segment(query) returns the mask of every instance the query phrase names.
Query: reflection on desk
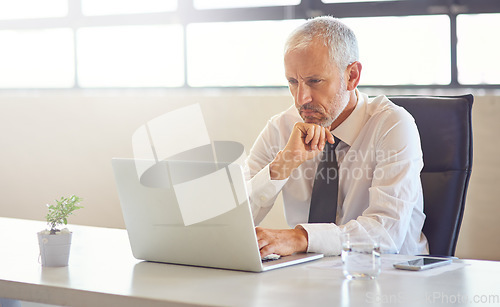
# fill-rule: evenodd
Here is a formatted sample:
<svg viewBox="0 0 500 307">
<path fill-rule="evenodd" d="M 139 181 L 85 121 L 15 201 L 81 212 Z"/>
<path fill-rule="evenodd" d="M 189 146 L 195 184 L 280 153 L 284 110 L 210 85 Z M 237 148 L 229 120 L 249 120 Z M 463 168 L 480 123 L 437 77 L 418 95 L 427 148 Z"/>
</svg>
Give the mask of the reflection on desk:
<svg viewBox="0 0 500 307">
<path fill-rule="evenodd" d="M 46 227 L 42 222 L 4 218 L 0 218 L 0 241 L 3 245 L 0 255 L 0 297 L 59 305 L 82 306 L 197 306 L 201 305 L 246 306 L 376 306 L 387 303 L 393 306 L 412 306 L 479 303 L 483 306 L 500 304 L 500 263 L 491 261 L 465 260 L 455 260 L 455 266 L 423 275 L 418 272 L 396 272 L 385 266 L 377 280 L 346 280 L 343 276 L 339 257 L 327 257 L 321 260 L 262 273 L 252 273 L 138 261 L 131 255 L 126 230 L 71 225 L 70 229 L 74 232 L 69 266 L 62 268 L 47 268 L 39 265 L 36 232 Z M 385 264 L 408 259 L 406 255 L 382 255 Z"/>
</svg>

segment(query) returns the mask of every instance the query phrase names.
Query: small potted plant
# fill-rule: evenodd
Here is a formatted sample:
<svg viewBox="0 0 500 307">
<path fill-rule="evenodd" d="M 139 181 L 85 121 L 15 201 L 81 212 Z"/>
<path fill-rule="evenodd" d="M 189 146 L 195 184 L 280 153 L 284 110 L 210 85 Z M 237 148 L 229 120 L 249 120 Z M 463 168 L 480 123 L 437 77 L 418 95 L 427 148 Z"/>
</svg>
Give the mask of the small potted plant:
<svg viewBox="0 0 500 307">
<path fill-rule="evenodd" d="M 82 200 L 80 197 L 74 195 L 67 197 L 61 197 L 61 199 L 56 201 L 56 205 L 47 205 L 49 211 L 46 217 L 47 223 L 51 228 L 38 232 L 38 237 L 42 266 L 56 267 L 68 265 L 72 234 L 67 228 L 60 229 L 60 226 L 67 225 L 67 218 L 76 210 L 84 207 L 79 206 L 79 204 Z"/>
</svg>

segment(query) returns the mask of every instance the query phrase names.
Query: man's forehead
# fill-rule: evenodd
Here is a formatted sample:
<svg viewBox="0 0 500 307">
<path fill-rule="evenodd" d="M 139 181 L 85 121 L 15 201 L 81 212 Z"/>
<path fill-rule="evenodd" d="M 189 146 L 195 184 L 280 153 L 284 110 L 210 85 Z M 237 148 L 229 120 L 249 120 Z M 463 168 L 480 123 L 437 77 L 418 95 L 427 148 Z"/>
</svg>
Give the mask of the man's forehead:
<svg viewBox="0 0 500 307">
<path fill-rule="evenodd" d="M 328 48 L 322 39 L 316 38 L 306 40 L 302 41 L 298 41 L 294 44 L 288 47 L 288 48 L 285 54 L 293 52 L 302 52 L 314 50 L 315 51 L 328 51 Z"/>
<path fill-rule="evenodd" d="M 329 67 L 335 66 L 331 58 L 327 48 L 323 44 L 319 45 L 315 44 L 310 46 L 291 49 L 286 52 L 284 57 L 285 71 L 286 73 L 289 70 L 300 69 L 304 71 L 308 71 L 310 75 L 318 74 L 322 74 L 324 70 L 328 70 L 328 66 Z"/>
</svg>

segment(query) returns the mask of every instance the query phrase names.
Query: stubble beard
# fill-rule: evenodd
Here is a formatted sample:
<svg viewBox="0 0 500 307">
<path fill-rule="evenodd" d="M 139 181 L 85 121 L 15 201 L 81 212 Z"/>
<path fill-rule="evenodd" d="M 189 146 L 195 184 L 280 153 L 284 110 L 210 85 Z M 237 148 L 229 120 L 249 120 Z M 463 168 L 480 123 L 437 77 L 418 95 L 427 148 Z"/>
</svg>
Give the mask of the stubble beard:
<svg viewBox="0 0 500 307">
<path fill-rule="evenodd" d="M 339 117 L 346 107 L 349 101 L 349 93 L 345 87 L 345 82 L 342 78 L 340 89 L 330 103 L 331 108 L 329 113 L 324 113 L 323 109 L 313 105 L 307 104 L 301 106 L 299 110 L 299 114 L 304 110 L 312 110 L 318 113 L 323 115 L 323 117 L 319 119 L 315 117 L 308 116 L 303 118 L 304 122 L 310 122 L 315 123 L 321 126 L 326 128 L 330 127 L 335 120 Z"/>
</svg>

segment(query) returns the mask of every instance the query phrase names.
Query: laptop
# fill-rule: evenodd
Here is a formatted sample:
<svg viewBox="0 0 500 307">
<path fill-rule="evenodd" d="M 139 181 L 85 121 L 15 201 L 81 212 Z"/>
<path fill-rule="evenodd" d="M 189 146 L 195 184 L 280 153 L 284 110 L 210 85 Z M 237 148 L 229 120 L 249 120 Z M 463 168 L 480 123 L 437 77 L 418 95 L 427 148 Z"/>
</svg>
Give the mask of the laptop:
<svg viewBox="0 0 500 307">
<path fill-rule="evenodd" d="M 300 253 L 265 262 L 261 260 L 251 212 L 247 190 L 241 166 L 237 164 L 193 161 L 157 161 L 114 158 L 112 164 L 123 215 L 132 251 L 135 258 L 148 261 L 254 272 L 260 272 L 305 262 L 321 258 L 324 254 L 310 253 Z"/>
</svg>

